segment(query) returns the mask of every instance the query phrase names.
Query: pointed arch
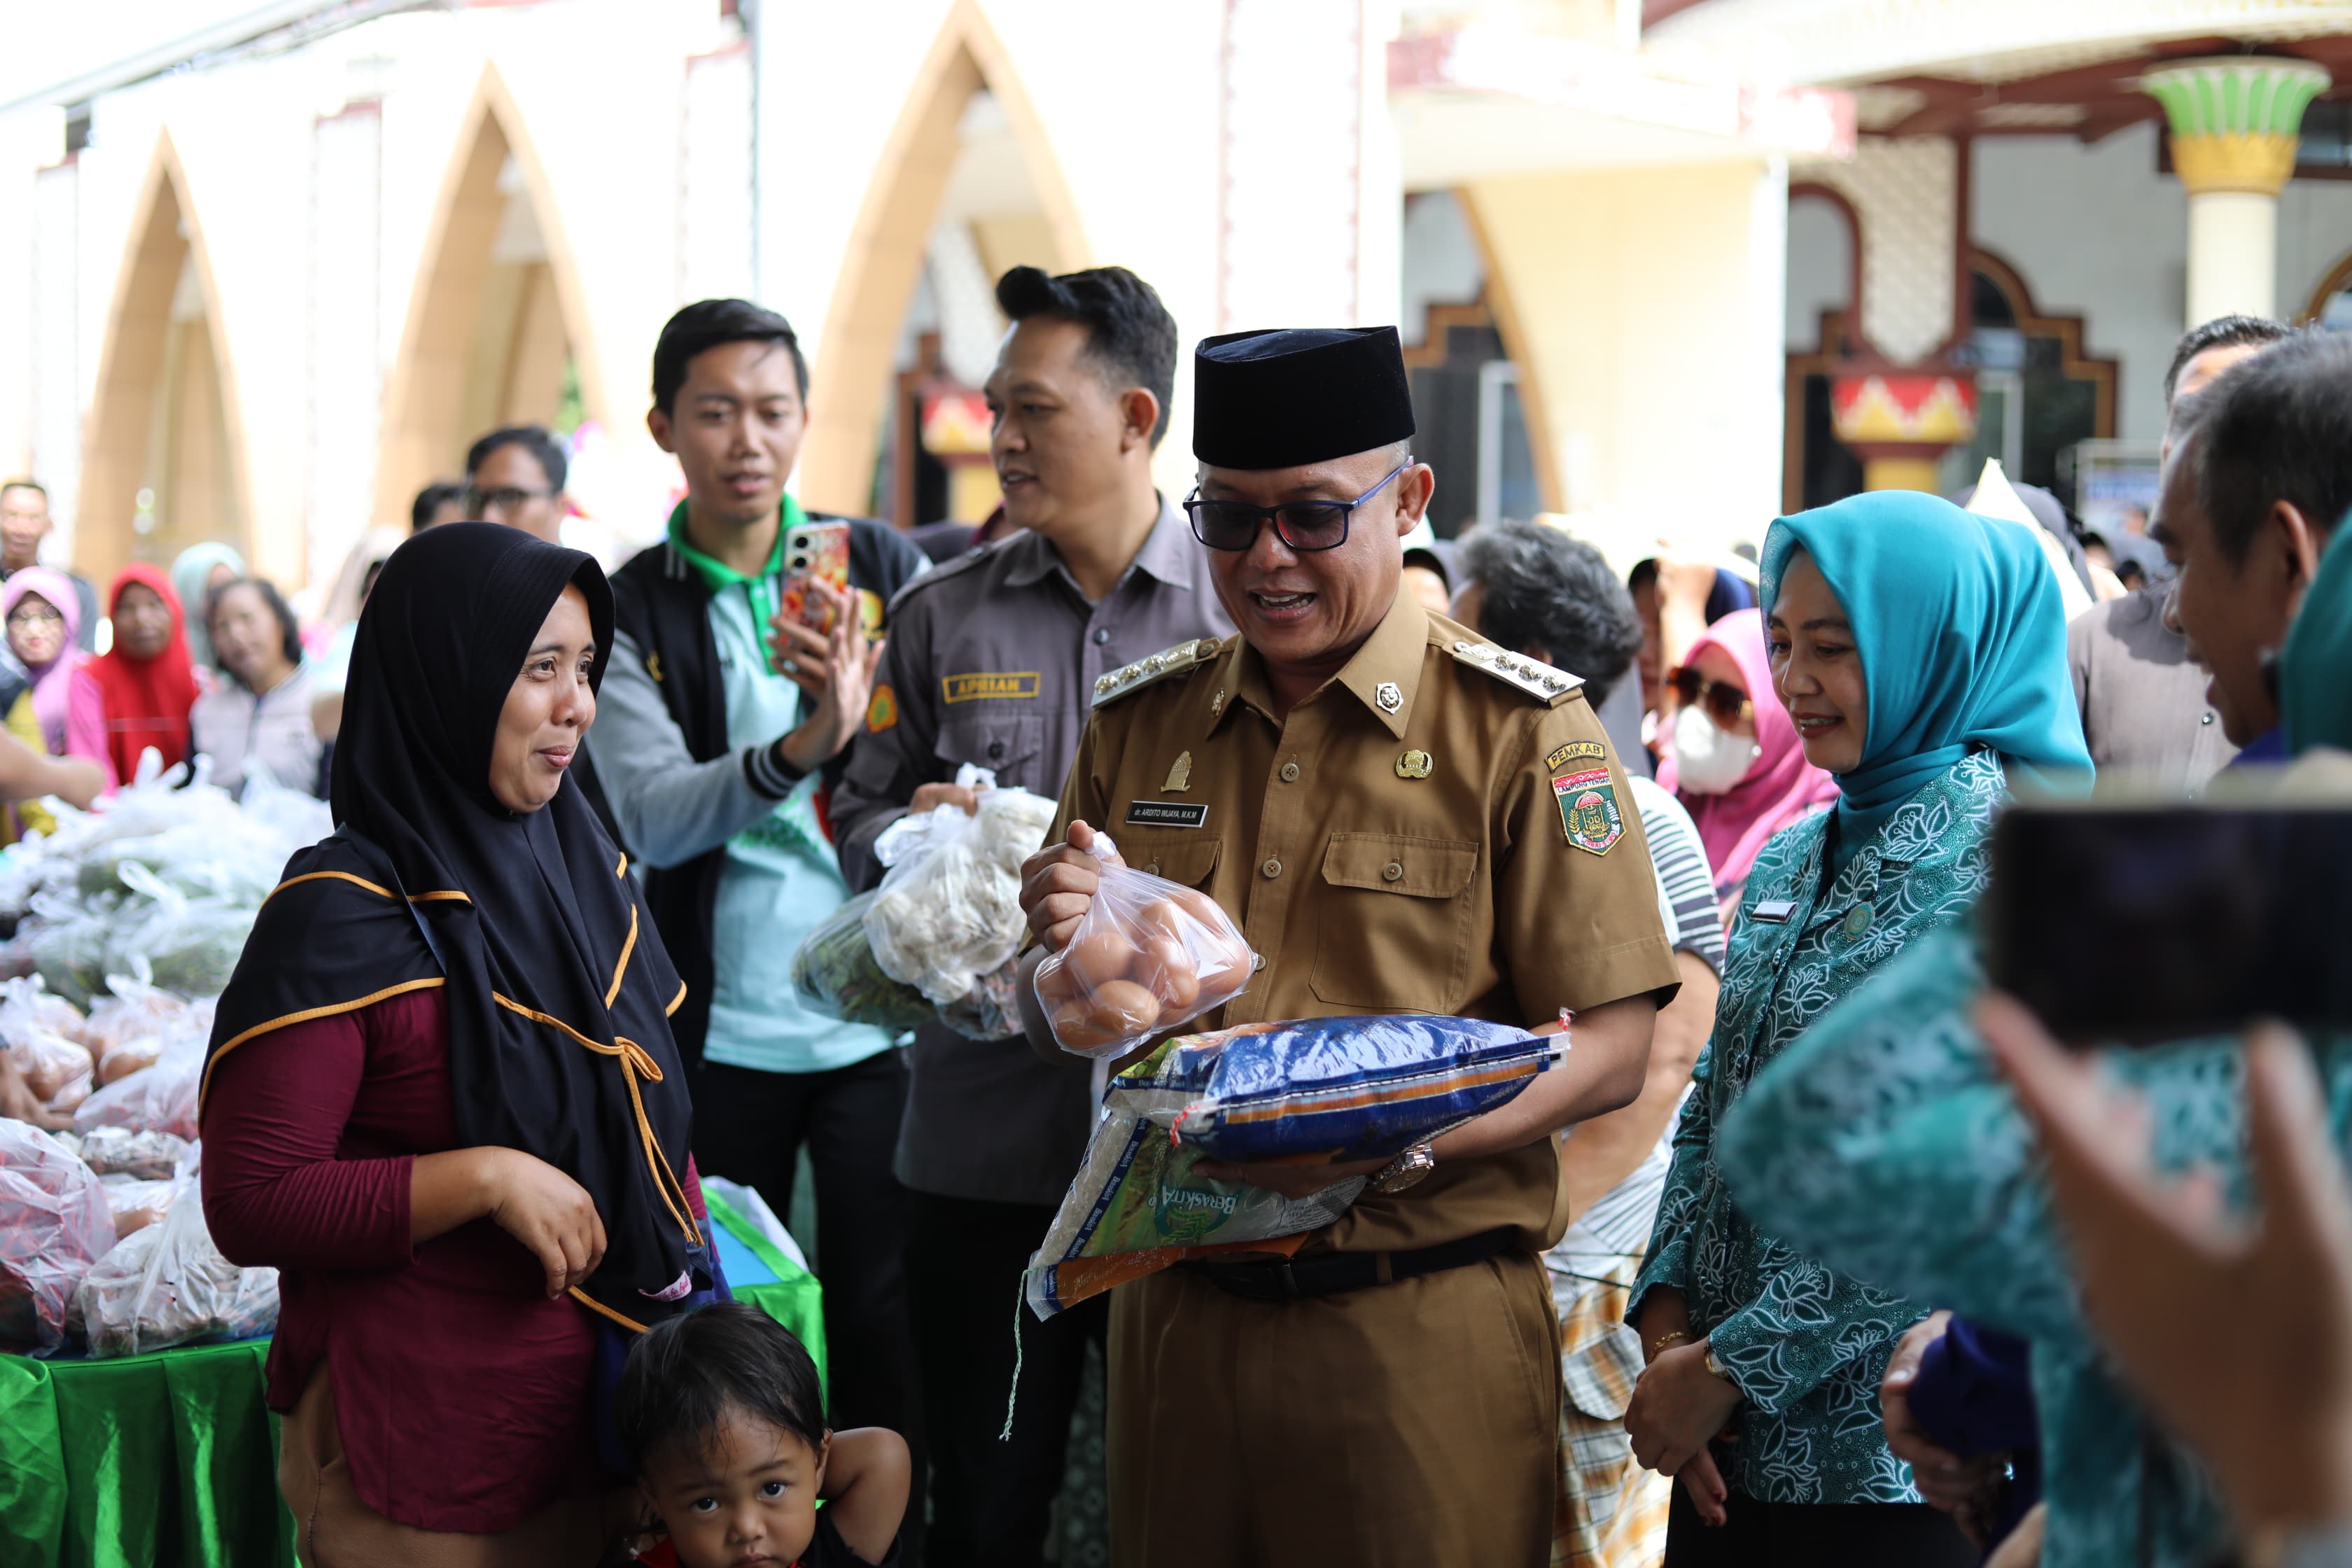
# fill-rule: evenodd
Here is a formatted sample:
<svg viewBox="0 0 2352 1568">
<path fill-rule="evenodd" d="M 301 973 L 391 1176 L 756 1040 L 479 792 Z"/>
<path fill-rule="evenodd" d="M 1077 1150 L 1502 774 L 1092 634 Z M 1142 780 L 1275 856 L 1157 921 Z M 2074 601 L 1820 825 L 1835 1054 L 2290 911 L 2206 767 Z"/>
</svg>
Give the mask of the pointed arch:
<svg viewBox="0 0 2352 1568">
<path fill-rule="evenodd" d="M 101 584 L 135 557 L 164 558 L 197 540 L 222 539 L 252 556 L 251 508 L 243 419 L 208 253 L 179 154 L 167 128 L 161 132 L 136 204 L 112 299 L 85 437 L 75 528 L 75 559 Z"/>
<path fill-rule="evenodd" d="M 452 159 L 436 198 L 403 327 L 400 348 L 387 380 L 376 495 L 378 518 L 403 519 L 415 492 L 435 479 L 457 478 L 468 442 L 499 424 L 547 421 L 560 395 L 568 353 L 587 417 L 610 425 L 610 409 L 578 269 L 544 167 L 510 90 L 494 62 L 488 65 L 459 124 Z M 501 181 L 510 160 L 546 258 L 544 269 L 501 279 L 494 262 L 509 198 Z"/>
<path fill-rule="evenodd" d="M 954 0 L 875 164 L 876 174 L 856 219 L 824 323 L 800 472 L 800 494 L 814 508 L 863 514 L 870 504 L 880 411 L 892 383 L 896 343 L 958 151 L 960 123 L 971 97 L 985 89 L 998 99 L 1040 203 L 1058 272 L 1090 266 L 1091 254 L 1072 194 L 1054 155 L 1045 124 L 1016 73 L 1010 53 L 975 0 Z"/>
</svg>

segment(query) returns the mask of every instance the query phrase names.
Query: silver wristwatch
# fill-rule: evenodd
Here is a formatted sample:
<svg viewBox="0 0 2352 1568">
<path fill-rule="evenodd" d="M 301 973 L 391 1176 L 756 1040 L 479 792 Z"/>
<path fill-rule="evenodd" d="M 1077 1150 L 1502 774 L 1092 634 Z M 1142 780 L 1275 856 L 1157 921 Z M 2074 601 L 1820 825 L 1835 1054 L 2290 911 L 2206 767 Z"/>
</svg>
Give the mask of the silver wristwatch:
<svg viewBox="0 0 2352 1568">
<path fill-rule="evenodd" d="M 1423 1142 L 1408 1148 L 1373 1175 L 1370 1184 L 1374 1191 L 1386 1194 L 1402 1193 L 1422 1181 L 1434 1167 L 1435 1163 L 1430 1142 Z"/>
</svg>

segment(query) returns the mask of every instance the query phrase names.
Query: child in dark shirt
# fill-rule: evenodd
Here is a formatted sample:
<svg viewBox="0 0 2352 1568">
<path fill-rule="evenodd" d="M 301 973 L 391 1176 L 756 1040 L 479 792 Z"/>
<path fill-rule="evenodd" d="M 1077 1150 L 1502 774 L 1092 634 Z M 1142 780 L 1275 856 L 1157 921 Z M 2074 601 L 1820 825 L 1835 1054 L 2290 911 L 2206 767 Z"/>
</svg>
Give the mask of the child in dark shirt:
<svg viewBox="0 0 2352 1568">
<path fill-rule="evenodd" d="M 615 1421 L 632 1471 L 668 1535 L 640 1560 L 659 1568 L 733 1568 L 760 1563 L 801 1568 L 897 1568 L 898 1527 L 907 1504 L 910 1468 L 908 1447 L 898 1434 L 877 1427 L 835 1433 L 826 1429 L 815 1365 L 804 1347 L 783 1327 L 748 1304 L 719 1302 L 658 1324 L 634 1345 L 615 1394 Z"/>
</svg>

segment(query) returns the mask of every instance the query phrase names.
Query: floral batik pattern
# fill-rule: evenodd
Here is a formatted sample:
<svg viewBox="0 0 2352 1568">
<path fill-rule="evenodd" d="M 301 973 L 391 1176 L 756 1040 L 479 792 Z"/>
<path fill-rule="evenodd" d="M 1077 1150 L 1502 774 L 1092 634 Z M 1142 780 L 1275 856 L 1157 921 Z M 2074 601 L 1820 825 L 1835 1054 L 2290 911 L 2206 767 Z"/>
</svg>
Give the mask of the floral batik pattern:
<svg viewBox="0 0 2352 1568">
<path fill-rule="evenodd" d="M 1759 1225 L 1735 1204 L 1718 1161 L 1717 1131 L 1758 1076 L 1821 1017 L 1909 943 L 1959 919 L 1986 880 L 1985 833 L 2006 786 L 1998 755 L 1979 751 L 1925 784 L 1832 877 L 1823 875 L 1834 812 L 1805 818 L 1777 834 L 1760 853 L 1740 900 L 1716 1022 L 1675 1133 L 1674 1163 L 1633 1305 L 1654 1286 L 1675 1287 L 1687 1299 L 1693 1325 L 1744 1394 L 1737 1443 L 1719 1449 L 1728 1486 L 1761 1501 L 1824 1504 L 1919 1501 L 1907 1468 L 1885 1447 L 1877 1385 L 1895 1340 L 1929 1309 L 1903 1295 L 1832 1269 Z M 1782 920 L 1759 920 L 1759 906 Z"/>
</svg>

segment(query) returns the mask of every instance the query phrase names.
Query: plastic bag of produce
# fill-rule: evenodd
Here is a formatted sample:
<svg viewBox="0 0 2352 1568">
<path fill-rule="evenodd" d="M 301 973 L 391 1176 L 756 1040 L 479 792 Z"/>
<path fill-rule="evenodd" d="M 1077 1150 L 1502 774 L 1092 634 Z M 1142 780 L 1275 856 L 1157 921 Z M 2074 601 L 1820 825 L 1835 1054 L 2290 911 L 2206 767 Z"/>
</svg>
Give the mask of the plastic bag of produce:
<svg viewBox="0 0 2352 1568">
<path fill-rule="evenodd" d="M 980 977 L 965 994 L 937 1008 L 940 1020 L 966 1037 L 978 1040 L 996 1040 L 1021 1034 L 1024 1026 L 1019 1012 L 1019 966 L 1017 958 Z"/>
<path fill-rule="evenodd" d="M 0 1036 L 27 1089 L 51 1110 L 72 1111 L 92 1089 L 94 1071 L 91 1054 L 79 1039 L 84 1024 L 80 1013 L 61 998 L 47 994 L 37 978 L 17 978 L 0 984 Z"/>
<path fill-rule="evenodd" d="M 22 1122 L 0 1119 L 0 1351 L 47 1355 L 63 1342 L 69 1302 L 89 1268 L 115 1245 L 114 1222 L 99 1178 L 72 1152 L 47 1134 Z"/>
<path fill-rule="evenodd" d="M 900 1031 L 916 1027 L 933 1017 L 934 1007 L 918 990 L 887 974 L 877 961 L 864 925 L 864 916 L 878 895 L 878 889 L 847 900 L 809 933 L 795 953 L 791 973 L 797 1000 L 821 1016 Z"/>
<path fill-rule="evenodd" d="M 1566 1038 L 1477 1020 L 1412 1016 L 1337 1017 L 1261 1024 L 1169 1040 L 1112 1079 L 1086 1159 L 1025 1278 L 1025 1298 L 1041 1319 L 1120 1283 L 1213 1251 L 1292 1253 L 1307 1233 L 1335 1220 L 1361 1193 L 1365 1178 L 1351 1178 L 1297 1201 L 1250 1184 L 1209 1180 L 1195 1170 L 1200 1163 L 1386 1158 L 1507 1101 L 1567 1052 Z"/>
<path fill-rule="evenodd" d="M 913 985 L 936 1005 L 951 1005 L 969 996 L 986 976 L 1008 964 L 1017 952 L 1026 925 L 1019 902 L 1022 864 L 1041 847 L 1055 811 L 1055 802 L 1024 790 L 982 787 L 973 814 L 951 805 L 939 806 L 923 819 L 922 831 L 890 867 L 864 918 L 877 963 L 886 973 Z"/>
<path fill-rule="evenodd" d="M 225 1259 L 214 1245 L 206 1226 L 195 1173 L 181 1174 L 161 1221 L 128 1235 L 85 1276 L 73 1297 L 73 1319 L 85 1336 L 92 1357 L 125 1356 L 205 1340 L 253 1338 L 274 1329 L 279 1309 L 278 1270 L 267 1268 L 243 1268 Z"/>
<path fill-rule="evenodd" d="M 109 942 L 124 913 L 122 897 L 111 893 L 86 900 L 47 889 L 33 896 L 31 911 L 36 923 L 27 945 L 36 971 L 49 991 L 80 1007 L 103 989 Z"/>
<path fill-rule="evenodd" d="M 98 1083 L 110 1084 L 156 1062 L 171 1044 L 189 1038 L 208 1039 L 214 1009 L 212 1002 L 193 1003 L 164 992 L 148 983 L 148 966 L 142 954 L 134 964 L 135 974 L 109 974 L 105 980 L 110 994 L 95 1000 L 82 1034 L 97 1061 Z"/>
<path fill-rule="evenodd" d="M 121 868 L 123 879 L 133 891 L 153 900 L 144 913 L 114 930 L 105 949 L 105 973 L 128 973 L 138 958 L 146 960 L 155 985 L 189 996 L 215 996 L 225 989 L 250 932 L 259 900 L 245 904 L 216 897 L 190 898 L 143 867 L 126 862 Z"/>
<path fill-rule="evenodd" d="M 1067 946 L 1037 966 L 1035 994 L 1058 1043 L 1066 1051 L 1087 1057 L 1115 1057 L 1227 1002 L 1247 987 L 1255 956 L 1234 925 L 1211 899 L 1192 888 L 1128 868 L 1119 860 L 1110 837 L 1097 831 L 1087 852 L 1102 863 L 1099 888 Z"/>
<path fill-rule="evenodd" d="M 177 1134 L 152 1129 L 137 1130 L 117 1125 L 99 1125 L 78 1135 L 79 1155 L 91 1170 L 101 1176 L 117 1175 L 151 1180 L 170 1178 L 191 1148 L 188 1140 Z"/>
<path fill-rule="evenodd" d="M 197 1100 L 205 1061 L 204 1042 L 183 1040 L 165 1051 L 161 1059 L 93 1092 L 75 1111 L 75 1131 L 86 1135 L 101 1127 L 117 1127 L 134 1131 L 161 1131 L 190 1141 L 197 1138 Z"/>
<path fill-rule="evenodd" d="M 167 1211 L 181 1187 L 169 1175 L 160 1179 L 108 1179 L 101 1184 L 112 1215 L 117 1238 L 125 1237 L 159 1221 Z"/>
</svg>

